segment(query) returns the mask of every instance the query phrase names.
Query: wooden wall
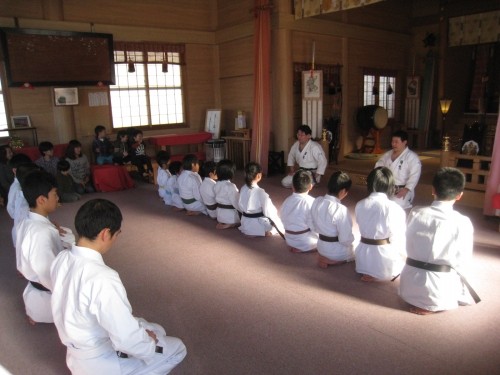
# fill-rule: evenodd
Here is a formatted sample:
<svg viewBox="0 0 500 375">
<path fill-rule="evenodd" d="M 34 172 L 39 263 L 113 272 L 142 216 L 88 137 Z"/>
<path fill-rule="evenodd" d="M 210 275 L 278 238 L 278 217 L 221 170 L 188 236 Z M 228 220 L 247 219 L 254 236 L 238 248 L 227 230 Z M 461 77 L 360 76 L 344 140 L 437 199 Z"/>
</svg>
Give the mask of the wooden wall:
<svg viewBox="0 0 500 375">
<path fill-rule="evenodd" d="M 206 109 L 219 108 L 223 110 L 222 130 L 227 133 L 234 128 L 234 119 L 238 110 L 246 111 L 248 127 L 252 127 L 253 93 L 253 54 L 254 0 L 143 0 L 86 0 L 4 0 L 0 9 L 0 26 L 14 27 L 16 16 L 20 27 L 45 29 L 111 33 L 115 40 L 132 41 L 160 41 L 186 44 L 186 56 L 185 83 L 187 128 L 169 130 L 177 133 L 203 130 Z M 340 157 L 352 151 L 360 134 L 354 121 L 354 114 L 362 104 L 362 67 L 398 70 L 398 76 L 396 112 L 397 122 L 401 122 L 404 117 L 404 98 L 401 94 L 406 76 L 412 73 L 414 56 L 416 56 L 415 73 L 422 76 L 423 68 L 422 58 L 426 51 L 421 42 L 427 32 L 440 32 L 439 16 L 434 1 L 426 0 L 422 3 L 427 12 L 418 7 L 406 7 L 396 0 L 385 1 L 392 12 L 381 10 L 375 5 L 328 16 L 295 20 L 291 0 L 275 0 L 272 18 L 272 129 L 274 142 L 270 147 L 276 151 L 289 149 L 295 135 L 293 96 L 293 62 L 310 62 L 313 40 L 316 44 L 316 64 L 342 64 L 342 78 L 344 139 Z M 110 127 L 111 120 L 109 107 L 88 107 L 87 93 L 102 90 L 96 87 L 80 87 L 80 105 L 76 107 L 54 107 L 51 88 L 32 89 L 6 88 L 9 115 L 30 115 L 34 126 L 39 127 L 40 139 L 60 143 L 76 137 L 85 141 L 92 138 L 94 125 L 101 124 Z M 453 85 L 457 76 L 463 76 L 463 64 L 456 68 L 455 58 L 463 54 L 455 51 L 447 58 L 446 75 L 440 71 L 436 95 L 443 95 L 448 88 L 458 91 L 461 86 Z M 452 106 L 449 123 L 460 123 L 460 108 Z M 439 125 L 440 118 L 437 106 L 433 111 L 432 123 Z M 389 130 L 382 136 L 383 146 L 388 147 Z M 411 12 L 419 17 L 416 23 L 414 18 L 410 20 Z M 160 131 L 146 131 L 146 136 Z"/>
</svg>

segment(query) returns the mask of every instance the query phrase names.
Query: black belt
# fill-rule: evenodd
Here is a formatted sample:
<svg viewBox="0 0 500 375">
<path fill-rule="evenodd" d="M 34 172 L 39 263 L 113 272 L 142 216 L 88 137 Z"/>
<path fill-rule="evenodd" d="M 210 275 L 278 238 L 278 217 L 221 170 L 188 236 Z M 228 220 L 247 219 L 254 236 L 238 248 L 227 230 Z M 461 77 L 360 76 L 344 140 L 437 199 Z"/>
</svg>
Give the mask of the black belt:
<svg viewBox="0 0 500 375">
<path fill-rule="evenodd" d="M 284 234 L 279 230 L 274 222 L 270 218 L 265 216 L 263 213 L 264 212 L 252 213 L 248 213 L 242 212 L 241 214 L 245 217 L 250 218 L 254 218 L 265 217 L 269 220 L 271 224 L 277 231 L 282 238 L 285 239 Z"/>
<path fill-rule="evenodd" d="M 285 233 L 294 235 L 298 235 L 306 233 L 310 231 L 310 228 L 307 228 L 307 229 L 299 231 L 297 231 L 285 230 Z"/>
<path fill-rule="evenodd" d="M 211 205 L 206 205 L 206 208 L 210 210 L 216 210 L 217 206 L 218 206 L 216 202 L 215 204 Z"/>
<path fill-rule="evenodd" d="M 370 239 L 362 237 L 361 238 L 360 242 L 370 245 L 383 245 L 390 244 L 389 238 L 385 239 Z"/>
<path fill-rule="evenodd" d="M 129 358 L 129 355 L 123 352 L 119 351 L 117 351 L 117 356 L 120 358 Z M 156 346 L 155 348 L 155 352 L 158 353 L 162 354 L 163 352 L 163 347 L 159 346 Z"/>
<path fill-rule="evenodd" d="M 236 209 L 233 205 L 229 205 L 217 203 L 217 208 L 230 209 Z"/>
<path fill-rule="evenodd" d="M 31 281 L 29 281 L 32 286 L 38 290 L 46 292 L 50 292 L 50 290 L 46 288 L 41 284 L 37 282 Z"/>
<path fill-rule="evenodd" d="M 419 261 L 411 258 L 406 258 L 406 264 L 410 266 L 428 271 L 435 272 L 450 272 L 453 268 L 458 275 L 463 283 L 467 288 L 473 299 L 474 299 L 475 303 L 480 303 L 481 299 L 472 287 L 467 281 L 464 276 L 463 276 L 455 269 L 449 265 L 439 265 L 431 263 Z"/>
<path fill-rule="evenodd" d="M 326 242 L 339 242 L 339 240 L 338 236 L 333 237 L 324 235 L 323 234 L 319 234 L 319 239 Z"/>
<path fill-rule="evenodd" d="M 196 200 L 197 199 L 193 198 L 188 199 L 182 198 L 181 199 L 184 204 L 190 204 L 196 202 Z"/>
</svg>

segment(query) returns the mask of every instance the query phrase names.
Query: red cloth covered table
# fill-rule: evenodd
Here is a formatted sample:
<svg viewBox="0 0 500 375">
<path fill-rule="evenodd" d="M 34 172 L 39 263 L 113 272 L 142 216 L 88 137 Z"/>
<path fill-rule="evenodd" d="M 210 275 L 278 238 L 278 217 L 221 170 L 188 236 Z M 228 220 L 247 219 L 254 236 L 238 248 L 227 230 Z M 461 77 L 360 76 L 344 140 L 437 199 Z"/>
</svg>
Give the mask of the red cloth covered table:
<svg viewBox="0 0 500 375">
<path fill-rule="evenodd" d="M 152 136 L 148 137 L 147 139 L 149 143 L 163 150 L 167 149 L 167 146 L 196 145 L 197 147 L 197 151 L 189 152 L 195 154 L 199 160 L 205 160 L 205 155 L 202 148 L 203 144 L 208 140 L 212 138 L 212 134 L 208 132 L 199 132 L 197 133 L 179 134 L 175 134 Z M 183 156 L 185 156 L 181 154 L 177 155 L 173 155 L 170 149 L 171 161 L 182 160 Z"/>
<path fill-rule="evenodd" d="M 492 204 L 493 208 L 498 209 L 500 209 L 500 193 L 497 193 L 493 195 L 492 200 Z"/>
<path fill-rule="evenodd" d="M 174 134 L 153 136 L 147 137 L 150 144 L 161 147 L 166 146 L 184 145 L 195 144 L 202 144 L 208 140 L 212 138 L 212 134 L 208 132 L 198 132 L 200 133 L 178 134 Z"/>
<path fill-rule="evenodd" d="M 124 166 L 110 165 L 92 165 L 91 169 L 94 186 L 96 191 L 105 192 L 124 190 L 134 187 L 134 183 Z"/>
</svg>

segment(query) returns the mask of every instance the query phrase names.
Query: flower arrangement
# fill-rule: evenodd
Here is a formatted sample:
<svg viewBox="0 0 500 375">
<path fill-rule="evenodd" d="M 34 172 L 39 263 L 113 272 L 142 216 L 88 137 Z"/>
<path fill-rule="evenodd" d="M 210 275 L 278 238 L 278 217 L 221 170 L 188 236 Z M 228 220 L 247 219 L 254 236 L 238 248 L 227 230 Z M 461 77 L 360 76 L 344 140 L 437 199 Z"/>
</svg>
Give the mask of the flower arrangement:
<svg viewBox="0 0 500 375">
<path fill-rule="evenodd" d="M 9 146 L 13 149 L 18 149 L 24 147 L 24 142 L 20 137 L 16 136 L 12 136 L 9 140 Z"/>
</svg>

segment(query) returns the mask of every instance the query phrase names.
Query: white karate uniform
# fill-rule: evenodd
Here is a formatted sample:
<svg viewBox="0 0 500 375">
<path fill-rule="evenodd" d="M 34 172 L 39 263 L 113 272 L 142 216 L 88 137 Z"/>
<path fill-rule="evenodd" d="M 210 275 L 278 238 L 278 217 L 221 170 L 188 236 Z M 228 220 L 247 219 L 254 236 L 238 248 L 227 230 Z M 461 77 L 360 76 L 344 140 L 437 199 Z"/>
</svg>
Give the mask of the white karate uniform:
<svg viewBox="0 0 500 375">
<path fill-rule="evenodd" d="M 274 234 L 278 234 L 276 230 L 269 221 L 270 218 L 282 233 L 284 233 L 284 228 L 276 208 L 273 204 L 268 194 L 254 182 L 251 189 L 246 184 L 240 189 L 239 206 L 240 212 L 248 213 L 250 214 L 262 212 L 265 217 L 251 218 L 242 216 L 239 230 L 243 233 L 250 236 L 265 236 L 265 233 L 270 231 Z"/>
<path fill-rule="evenodd" d="M 19 270 L 27 280 L 42 284 L 47 289 L 52 290 L 52 284 L 50 278 L 50 267 L 57 254 L 62 250 L 62 245 L 58 230 L 47 218 L 36 213 L 30 212 L 27 218 L 21 222 L 18 228 L 16 244 L 16 254 L 20 254 L 19 261 Z M 44 291 L 40 291 L 28 282 L 27 286 L 23 293 L 23 297 L 27 315 L 36 322 L 51 323 L 53 319 L 50 305 L 51 293 Z"/>
<path fill-rule="evenodd" d="M 16 248 L 17 233 L 17 229 L 19 225 L 22 221 L 28 217 L 30 210 L 28 203 L 26 200 L 22 191 L 19 186 L 19 188 L 13 196 L 12 198 L 13 202 L 13 217 L 14 221 L 12 229 L 12 234 L 13 244 Z"/>
<path fill-rule="evenodd" d="M 412 202 L 414 198 L 416 185 L 417 185 L 421 174 L 421 161 L 416 153 L 407 148 L 393 161 L 391 160 L 392 150 L 390 150 L 383 154 L 381 158 L 376 162 L 375 167 L 380 167 L 380 166 L 389 168 L 392 172 L 394 176 L 396 185 L 403 186 L 409 190 L 404 198 L 405 199 L 397 198 L 395 195 L 390 198 L 400 205 L 404 210 L 412 207 Z"/>
<path fill-rule="evenodd" d="M 453 267 L 465 277 L 467 273 L 467 269 L 471 262 L 473 251 L 473 227 L 469 218 L 457 212 L 453 208 L 452 202 L 434 201 L 430 207 L 419 207 L 411 211 L 409 215 L 406 235 L 407 239 L 407 254 L 409 258 L 420 261 L 440 265 L 449 265 Z M 412 305 L 431 311 L 449 310 L 458 307 L 459 302 L 468 304 L 473 303 L 470 295 L 455 271 L 447 272 L 432 272 L 410 266 L 405 265 L 401 274 L 400 289 L 400 295 L 404 300 Z"/>
<path fill-rule="evenodd" d="M 15 176 L 14 180 L 9 189 L 8 195 L 7 210 L 7 211 L 12 219 L 15 219 L 15 203 L 17 194 L 20 190 L 22 192 L 20 183 L 16 177 Z"/>
<path fill-rule="evenodd" d="M 196 200 L 192 203 L 187 204 L 183 202 L 184 208 L 189 211 L 199 211 L 206 215 L 208 214 L 205 206 L 202 201 L 199 189 L 202 182 L 200 175 L 196 172 L 185 170 L 184 169 L 178 178 L 179 194 L 182 199 L 194 199 Z"/>
<path fill-rule="evenodd" d="M 317 170 L 310 172 L 319 176 L 323 176 L 328 163 L 321 145 L 314 141 L 309 140 L 302 150 L 299 149 L 299 142 L 297 141 L 293 144 L 288 155 L 287 166 L 292 168 L 296 163 L 302 168 L 311 169 L 313 168 Z M 292 184 L 293 175 L 289 175 L 284 177 L 281 182 L 284 187 L 291 188 Z M 319 183 L 318 177 L 315 181 Z"/>
<path fill-rule="evenodd" d="M 165 202 L 165 197 L 167 193 L 166 189 L 168 181 L 171 176 L 171 172 L 167 169 L 163 169 L 159 166 L 158 165 L 157 178 L 158 191 L 160 198 L 162 198 Z"/>
<path fill-rule="evenodd" d="M 165 330 L 160 326 L 134 317 L 123 285 L 117 272 L 105 265 L 100 253 L 85 247 L 73 246 L 72 250 L 66 250 L 60 253 L 52 264 L 50 275 L 53 283 L 52 308 L 55 324 L 62 343 L 67 346 L 66 362 L 73 375 L 105 374 L 110 375 L 133 374 L 166 374 L 182 361 L 186 354 L 186 348 L 179 338 L 165 336 Z M 146 329 L 154 331 L 159 341 L 156 345 L 154 340 L 147 334 Z M 117 351 L 127 354 L 130 358 L 121 358 L 117 356 Z M 163 348 L 163 354 L 154 352 L 157 345 Z"/>
<path fill-rule="evenodd" d="M 238 189 L 235 184 L 228 180 L 224 180 L 222 181 L 217 181 L 214 188 L 216 202 L 219 204 L 230 205 L 234 207 L 234 209 L 230 209 L 218 207 L 216 211 L 217 211 L 217 222 L 225 224 L 240 224 L 240 219 L 238 211 L 239 199 L 239 193 Z"/>
<path fill-rule="evenodd" d="M 210 210 L 208 207 L 216 204 L 214 188 L 217 182 L 209 177 L 205 177 L 202 182 L 200 186 L 200 193 L 202 201 L 207 208 L 208 215 L 215 220 L 217 217 L 217 209 Z"/>
<path fill-rule="evenodd" d="M 309 251 L 315 249 L 318 241 L 318 234 L 314 231 L 311 214 L 311 207 L 314 201 L 314 197 L 310 196 L 308 192 L 302 193 L 295 193 L 295 192 L 285 199 L 280 209 L 280 215 L 285 231 L 284 235 L 287 245 L 302 251 Z M 303 231 L 303 230 L 310 229 L 308 232 L 300 234 L 294 234 L 286 233 L 286 230 L 297 232 Z"/>
<path fill-rule="evenodd" d="M 406 239 L 405 234 L 406 229 L 405 214 L 404 210 L 396 203 L 392 201 L 383 193 L 373 192 L 368 197 L 356 203 L 355 214 L 361 236 L 368 239 L 389 239 L 391 243 L 383 245 L 371 245 L 360 242 L 355 250 L 356 272 L 368 275 L 380 280 L 390 280 L 395 276 L 399 275 L 404 264 Z"/>
<path fill-rule="evenodd" d="M 180 197 L 179 192 L 178 179 L 178 175 L 174 175 L 167 181 L 166 194 L 164 200 L 165 204 L 170 205 L 171 205 L 177 208 L 184 209 L 184 206 Z"/>
<path fill-rule="evenodd" d="M 353 243 L 354 239 L 352 231 L 352 219 L 347 207 L 343 205 L 337 197 L 326 194 L 325 196 L 317 197 L 312 205 L 311 212 L 314 230 L 320 234 L 330 237 L 338 237 L 339 242 L 328 242 L 318 239 L 317 248 L 319 254 L 331 260 L 338 261 L 349 261 L 354 259 Z"/>
</svg>

